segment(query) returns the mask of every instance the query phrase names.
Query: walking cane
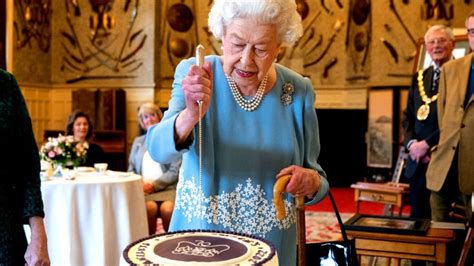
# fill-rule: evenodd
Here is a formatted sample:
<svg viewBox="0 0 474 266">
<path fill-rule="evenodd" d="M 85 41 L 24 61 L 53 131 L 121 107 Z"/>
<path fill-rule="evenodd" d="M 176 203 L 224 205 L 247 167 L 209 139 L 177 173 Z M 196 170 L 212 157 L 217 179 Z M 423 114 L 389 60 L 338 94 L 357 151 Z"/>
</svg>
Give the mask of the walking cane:
<svg viewBox="0 0 474 266">
<path fill-rule="evenodd" d="M 297 219 L 296 221 L 297 237 L 297 252 L 298 266 L 305 266 L 306 264 L 305 250 L 306 240 L 305 236 L 306 232 L 305 227 L 305 219 L 304 200 L 304 196 L 301 196 L 296 198 Z"/>
<path fill-rule="evenodd" d="M 295 199 L 296 203 L 296 209 L 297 213 L 296 218 L 297 242 L 297 266 L 306 266 L 305 255 L 305 246 L 306 242 L 305 233 L 305 223 L 304 200 L 304 196 L 300 196 Z M 277 219 L 282 220 L 285 218 L 286 214 L 285 206 L 281 195 L 290 179 L 292 175 L 286 175 L 281 177 L 275 182 L 273 192 L 273 202 L 275 206 Z"/>
</svg>

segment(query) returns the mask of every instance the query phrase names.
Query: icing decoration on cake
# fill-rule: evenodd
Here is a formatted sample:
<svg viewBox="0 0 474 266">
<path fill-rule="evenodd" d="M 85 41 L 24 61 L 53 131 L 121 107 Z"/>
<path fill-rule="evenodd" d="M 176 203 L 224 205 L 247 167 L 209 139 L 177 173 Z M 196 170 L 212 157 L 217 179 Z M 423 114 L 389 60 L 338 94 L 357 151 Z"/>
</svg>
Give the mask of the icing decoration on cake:
<svg viewBox="0 0 474 266">
<path fill-rule="evenodd" d="M 219 254 L 230 249 L 230 245 L 213 245 L 212 246 L 210 242 L 206 242 L 200 239 L 196 240 L 196 245 L 192 242 L 188 241 L 180 241 L 177 246 L 172 252 L 172 254 L 183 255 L 195 256 L 210 257 L 214 257 Z M 158 247 L 154 248 L 157 249 Z"/>
<path fill-rule="evenodd" d="M 263 265 L 278 265 L 278 260 L 273 246 L 267 241 L 261 238 L 244 234 L 216 231 L 203 231 L 192 230 L 188 231 L 181 231 L 152 236 L 139 240 L 131 244 L 125 249 L 123 254 L 126 261 L 133 265 L 153 264 L 154 265 Z"/>
</svg>

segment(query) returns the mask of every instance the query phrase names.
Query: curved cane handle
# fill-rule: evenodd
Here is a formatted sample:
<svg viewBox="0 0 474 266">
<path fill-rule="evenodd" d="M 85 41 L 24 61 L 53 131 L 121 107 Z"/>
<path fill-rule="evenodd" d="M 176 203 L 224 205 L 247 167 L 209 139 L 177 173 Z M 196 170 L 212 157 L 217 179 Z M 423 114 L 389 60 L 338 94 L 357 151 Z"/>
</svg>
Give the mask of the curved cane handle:
<svg viewBox="0 0 474 266">
<path fill-rule="evenodd" d="M 291 175 L 284 175 L 277 180 L 274 185 L 273 192 L 273 203 L 275 206 L 276 212 L 276 216 L 278 220 L 282 220 L 286 217 L 286 212 L 284 202 L 281 195 L 283 192 L 291 177 Z M 296 198 L 297 208 L 301 208 L 304 204 L 304 197 L 302 196 Z"/>
</svg>

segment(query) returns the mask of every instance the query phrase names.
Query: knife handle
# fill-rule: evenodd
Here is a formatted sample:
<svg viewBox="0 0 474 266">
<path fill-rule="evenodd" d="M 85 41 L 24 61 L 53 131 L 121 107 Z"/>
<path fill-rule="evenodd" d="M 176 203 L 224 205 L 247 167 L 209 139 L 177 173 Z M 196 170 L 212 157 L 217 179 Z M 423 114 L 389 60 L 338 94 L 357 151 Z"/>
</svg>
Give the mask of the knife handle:
<svg viewBox="0 0 474 266">
<path fill-rule="evenodd" d="M 198 44 L 196 48 L 196 65 L 200 67 L 202 67 L 204 63 L 204 49 L 205 49 L 203 45 L 202 44 Z"/>
</svg>

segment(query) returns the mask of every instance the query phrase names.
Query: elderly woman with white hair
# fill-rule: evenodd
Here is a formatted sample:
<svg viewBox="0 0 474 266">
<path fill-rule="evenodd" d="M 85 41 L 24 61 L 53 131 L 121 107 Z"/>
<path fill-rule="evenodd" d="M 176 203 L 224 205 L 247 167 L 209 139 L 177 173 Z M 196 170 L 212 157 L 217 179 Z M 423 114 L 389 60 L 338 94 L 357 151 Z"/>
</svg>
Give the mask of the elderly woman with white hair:
<svg viewBox="0 0 474 266">
<path fill-rule="evenodd" d="M 169 223 L 171 219 L 174 205 L 175 191 L 181 160 L 179 159 L 167 164 L 161 164 L 152 160 L 146 147 L 145 142 L 146 134 L 141 136 L 136 137 L 133 143 L 129 157 L 129 164 L 128 171 L 138 174 L 143 176 L 144 193 L 146 194 L 146 205 L 148 221 L 149 233 L 153 235 L 156 231 L 157 217 L 162 219 L 164 230 L 168 230 Z M 147 102 L 140 105 L 138 112 L 138 119 L 141 129 L 146 131 L 152 126 L 160 122 L 163 115 L 159 107 L 152 103 Z"/>
<path fill-rule="evenodd" d="M 317 116 L 314 108 L 315 94 L 310 80 L 275 62 L 281 47 L 295 42 L 302 35 L 302 25 L 294 0 L 265 0 L 257 1 L 215 0 L 209 15 L 209 28 L 217 39 L 222 41 L 223 56 L 207 55 L 203 66 L 197 66 L 194 58 L 182 61 L 176 69 L 169 109 L 165 113 L 162 122 L 150 129 L 146 141 L 151 157 L 160 162 L 167 163 L 183 155 L 183 164 L 178 184 L 176 202 L 169 231 L 195 229 L 230 231 L 254 235 L 268 239 L 277 249 L 280 265 L 294 265 L 296 261 L 296 224 L 294 196 L 305 196 L 306 204 L 314 204 L 326 196 L 329 187 L 325 173 L 317 162 L 320 147 Z M 282 220 L 277 219 L 272 201 L 273 187 L 276 180 L 285 175 L 292 175 L 284 190 L 283 197 L 287 210 L 293 210 Z M 203 147 L 200 157 L 199 146 Z"/>
</svg>

